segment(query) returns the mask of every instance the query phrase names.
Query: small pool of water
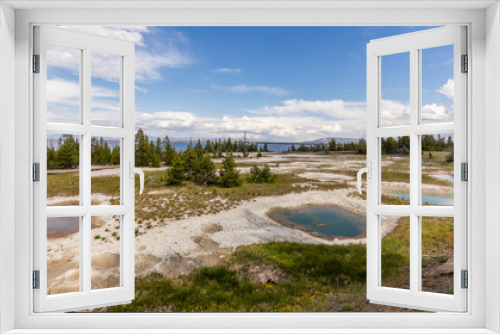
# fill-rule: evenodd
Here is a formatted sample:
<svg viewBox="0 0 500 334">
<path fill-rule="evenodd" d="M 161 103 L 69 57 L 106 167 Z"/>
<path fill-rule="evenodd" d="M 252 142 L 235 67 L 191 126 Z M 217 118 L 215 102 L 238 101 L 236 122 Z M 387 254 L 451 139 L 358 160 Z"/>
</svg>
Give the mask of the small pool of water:
<svg viewBox="0 0 500 334">
<path fill-rule="evenodd" d="M 432 205 L 442 205 L 451 206 L 454 204 L 454 200 L 453 195 L 422 195 L 422 200 L 423 202 L 427 202 Z M 408 194 L 396 193 L 391 193 L 391 195 L 409 200 L 410 199 L 410 195 Z"/>
<path fill-rule="evenodd" d="M 80 220 L 79 217 L 47 217 L 47 237 L 51 238 L 62 237 L 79 231 Z M 96 228 L 95 224 L 95 217 L 92 217 L 91 224 L 92 229 Z"/>
<path fill-rule="evenodd" d="M 309 232 L 314 235 L 319 237 L 340 238 L 347 238 L 366 237 L 366 217 L 338 207 L 326 206 L 310 206 L 301 208 L 285 209 L 269 212 L 269 217 L 274 220 L 285 226 L 302 230 Z"/>
</svg>

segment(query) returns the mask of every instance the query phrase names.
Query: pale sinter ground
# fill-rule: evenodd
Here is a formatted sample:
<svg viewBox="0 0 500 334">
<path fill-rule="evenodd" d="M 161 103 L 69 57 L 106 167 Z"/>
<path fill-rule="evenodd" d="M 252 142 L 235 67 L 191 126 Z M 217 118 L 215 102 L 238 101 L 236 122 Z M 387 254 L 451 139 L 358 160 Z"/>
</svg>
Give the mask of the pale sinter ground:
<svg viewBox="0 0 500 334">
<path fill-rule="evenodd" d="M 182 218 L 152 219 L 142 222 L 142 226 L 147 226 L 136 237 L 136 275 L 146 275 L 157 271 L 169 279 L 185 275 L 197 268 L 215 265 L 232 253 L 239 246 L 277 241 L 284 241 L 315 244 L 341 244 L 366 243 L 365 238 L 327 240 L 312 236 L 306 232 L 285 227 L 270 219 L 266 214 L 272 209 L 278 207 L 285 208 L 309 205 L 333 205 L 361 214 L 365 214 L 365 201 L 356 191 L 355 172 L 365 165 L 364 156 L 350 155 L 298 154 L 268 154 L 261 158 L 252 157 L 236 159 L 242 174 L 248 174 L 251 163 L 268 164 L 276 174 L 294 174 L 312 182 L 296 184 L 308 191 L 277 196 L 259 197 L 230 206 L 219 212 L 197 216 L 182 215 Z M 92 231 L 92 289 L 112 287 L 119 285 L 120 272 L 118 221 L 116 217 L 100 217 L 99 224 Z M 80 236 L 76 233 L 59 238 L 48 238 L 48 288 L 50 294 L 77 291 L 79 282 L 78 245 Z M 384 182 L 384 193 L 397 192 L 403 193 L 409 191 L 409 184 L 404 182 Z M 422 192 L 443 193 L 450 193 L 450 186 L 425 184 Z M 119 170 L 115 168 L 92 170 L 92 177 L 106 177 L 119 175 Z M 171 195 L 175 190 L 169 188 L 151 189 L 146 189 L 146 194 L 158 196 Z M 317 185 L 326 183 L 346 184 L 349 188 L 332 190 L 317 190 Z M 397 219 L 385 221 L 383 228 L 384 235 L 392 231 L 397 225 Z M 48 199 L 48 204 L 53 206 L 62 201 L 77 200 L 76 197 L 53 197 Z M 92 199 L 103 204 L 109 204 L 111 197 L 101 194 L 94 194 Z M 383 161 L 383 168 L 389 168 L 398 158 Z M 216 198 L 212 202 L 224 203 L 224 199 Z M 429 174 L 440 174 L 435 170 L 429 169 Z M 155 168 L 144 168 L 145 171 L 159 169 Z M 154 211 L 155 207 L 141 209 Z M 213 159 L 217 163 L 222 159 Z"/>
</svg>

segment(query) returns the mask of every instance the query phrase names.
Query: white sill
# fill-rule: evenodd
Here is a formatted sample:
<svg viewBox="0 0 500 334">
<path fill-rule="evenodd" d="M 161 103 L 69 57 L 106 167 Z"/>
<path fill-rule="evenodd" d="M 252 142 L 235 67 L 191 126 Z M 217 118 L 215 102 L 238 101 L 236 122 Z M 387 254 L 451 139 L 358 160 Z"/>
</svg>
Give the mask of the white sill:
<svg viewBox="0 0 500 334">
<path fill-rule="evenodd" d="M 139 329 L 110 329 L 106 330 L 92 329 L 62 329 L 52 330 L 48 329 L 40 330 L 33 329 L 13 330 L 4 333 L 7 334 L 231 334 L 235 333 L 248 334 L 337 334 L 369 334 L 373 333 L 396 334 L 478 334 L 496 333 L 490 330 L 477 328 L 478 329 L 238 329 L 209 329 L 205 330 L 201 329 L 147 329 L 143 330 Z"/>
</svg>

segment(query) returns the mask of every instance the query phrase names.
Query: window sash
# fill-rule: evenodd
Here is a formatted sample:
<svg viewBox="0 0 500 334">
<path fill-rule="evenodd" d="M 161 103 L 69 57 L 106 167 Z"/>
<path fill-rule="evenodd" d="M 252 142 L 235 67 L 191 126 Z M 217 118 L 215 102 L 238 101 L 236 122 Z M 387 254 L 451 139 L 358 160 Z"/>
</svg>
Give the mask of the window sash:
<svg viewBox="0 0 500 334">
<path fill-rule="evenodd" d="M 127 303 L 134 298 L 134 258 L 134 233 L 135 197 L 134 180 L 129 177 L 129 163 L 134 161 L 135 132 L 134 125 L 134 45 L 130 42 L 58 28 L 46 27 L 34 27 L 34 53 L 40 55 L 40 73 L 34 74 L 34 161 L 40 163 L 40 182 L 34 183 L 34 270 L 40 270 L 40 288 L 33 290 L 35 312 L 71 311 L 121 303 Z M 47 109 L 47 56 L 46 47 L 49 44 L 71 47 L 81 50 L 80 77 L 80 124 L 71 124 L 47 123 L 46 117 Z M 80 217 L 79 242 L 79 292 L 51 295 L 47 295 L 47 217 Z M 48 133 L 67 134 L 80 136 L 80 190 L 80 206 L 62 206 L 47 207 L 47 165 L 46 161 L 47 137 Z M 120 111 L 120 128 L 91 126 L 91 52 L 102 52 L 121 56 Z M 92 266 L 91 261 L 91 218 L 95 215 L 121 215 L 120 260 L 120 287 L 96 290 L 92 290 L 91 283 Z M 91 206 L 91 137 L 100 135 L 105 137 L 114 136 L 120 138 L 121 143 L 120 180 L 120 205 Z"/>
<path fill-rule="evenodd" d="M 467 308 L 467 289 L 461 289 L 460 278 L 460 271 L 467 268 L 467 182 L 460 182 L 460 162 L 467 162 L 466 75 L 460 73 L 460 56 L 467 51 L 465 42 L 466 28 L 456 26 L 439 28 L 371 41 L 367 47 L 367 159 L 372 165 L 372 176 L 367 183 L 367 297 L 372 302 L 382 304 L 427 310 L 454 311 L 465 312 Z M 455 84 L 454 123 L 420 124 L 421 91 L 421 79 L 420 50 L 454 44 L 454 78 Z M 454 295 L 448 295 L 419 291 L 422 275 L 421 260 L 421 233 L 420 220 L 422 216 L 454 217 Z M 419 205 L 421 198 L 421 150 L 420 135 L 446 133 L 454 133 L 454 206 L 448 207 Z M 381 215 L 402 215 L 410 217 L 410 290 L 381 287 L 381 242 L 380 219 Z M 409 52 L 410 56 L 410 126 L 381 127 L 380 103 L 381 99 L 381 56 Z M 396 206 L 380 205 L 381 191 L 381 137 L 410 136 L 410 205 Z"/>
</svg>

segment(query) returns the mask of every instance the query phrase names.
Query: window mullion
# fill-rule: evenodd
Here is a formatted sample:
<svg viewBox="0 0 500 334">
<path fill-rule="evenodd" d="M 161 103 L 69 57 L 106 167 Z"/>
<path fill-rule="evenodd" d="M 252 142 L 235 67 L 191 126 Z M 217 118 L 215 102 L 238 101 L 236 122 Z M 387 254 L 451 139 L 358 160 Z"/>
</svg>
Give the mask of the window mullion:
<svg viewBox="0 0 500 334">
<path fill-rule="evenodd" d="M 420 77 L 419 54 L 419 50 L 413 47 L 410 51 L 410 126 L 411 130 L 410 137 L 410 215 L 410 290 L 413 294 L 418 291 L 419 279 L 419 273 L 418 260 L 420 251 L 419 240 L 419 217 L 415 214 L 414 209 L 419 205 L 419 194 L 421 190 L 421 186 L 419 180 L 419 163 L 420 159 L 419 150 L 419 136 L 414 132 L 419 123 L 419 113 L 420 97 L 419 87 Z"/>
<path fill-rule="evenodd" d="M 84 293 L 90 294 L 91 290 L 91 217 L 90 211 L 91 201 L 91 135 L 89 130 L 90 126 L 91 98 L 91 52 L 89 48 L 83 48 L 82 71 L 82 85 L 81 83 L 82 91 L 81 95 L 82 107 L 82 125 L 87 129 L 86 133 L 82 136 L 81 163 L 82 166 L 81 171 L 82 175 L 81 180 L 82 184 L 81 189 L 82 202 L 85 207 L 89 209 L 83 217 L 82 222 L 80 249 L 80 255 L 81 259 L 80 266 L 80 272 L 81 284 Z"/>
</svg>

